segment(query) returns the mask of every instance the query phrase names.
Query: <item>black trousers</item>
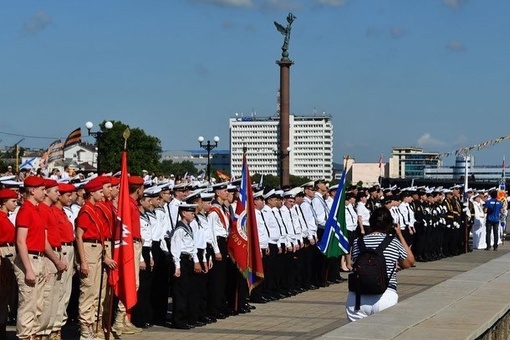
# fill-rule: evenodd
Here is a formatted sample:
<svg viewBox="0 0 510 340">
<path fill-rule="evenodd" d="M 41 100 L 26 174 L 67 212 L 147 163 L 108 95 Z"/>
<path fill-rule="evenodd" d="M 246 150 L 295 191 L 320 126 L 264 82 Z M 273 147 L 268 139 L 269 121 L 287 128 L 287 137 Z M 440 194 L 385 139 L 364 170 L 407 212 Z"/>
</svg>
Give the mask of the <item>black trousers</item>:
<svg viewBox="0 0 510 340">
<path fill-rule="evenodd" d="M 222 256 L 222 260 L 220 261 L 213 259 L 213 267 L 209 273 L 207 303 L 208 301 L 208 314 L 213 316 L 223 311 L 226 307 L 226 301 L 225 294 L 227 274 L 227 249 L 226 238 L 222 237 L 217 237 L 218 245 L 220 252 Z"/>
<path fill-rule="evenodd" d="M 155 323 L 163 323 L 166 319 L 168 307 L 168 279 L 169 273 L 165 255 L 160 246 L 160 241 L 153 241 L 151 249 L 153 257 L 154 265 L 152 275 L 152 284 L 150 294 L 150 300 L 153 312 L 153 319 Z"/>
<path fill-rule="evenodd" d="M 150 323 L 153 318 L 153 311 L 151 303 L 151 299 L 152 271 L 150 265 L 150 255 L 151 247 L 142 247 L 142 254 L 144 261 L 147 265 L 146 270 L 140 270 L 139 275 L 139 288 L 137 292 L 137 303 L 134 308 L 132 314 L 132 322 L 135 326 L 139 327 L 143 327 L 146 323 Z"/>
<path fill-rule="evenodd" d="M 172 316 L 172 321 L 175 326 L 179 326 L 194 323 L 198 318 L 196 311 L 192 306 L 196 306 L 196 300 L 198 296 L 194 290 L 196 287 L 196 278 L 194 274 L 194 265 L 193 260 L 190 255 L 181 255 L 180 262 L 180 276 L 173 279 L 173 296 L 172 305 L 173 309 Z"/>
</svg>

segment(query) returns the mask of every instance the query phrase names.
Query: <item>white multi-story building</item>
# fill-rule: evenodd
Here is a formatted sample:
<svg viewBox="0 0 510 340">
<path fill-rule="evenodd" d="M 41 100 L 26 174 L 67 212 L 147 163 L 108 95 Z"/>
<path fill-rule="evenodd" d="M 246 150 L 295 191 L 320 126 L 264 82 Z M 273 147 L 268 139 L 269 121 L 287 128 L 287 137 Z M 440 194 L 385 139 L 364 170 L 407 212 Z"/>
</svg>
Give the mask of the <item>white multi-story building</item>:
<svg viewBox="0 0 510 340">
<path fill-rule="evenodd" d="M 247 159 L 251 174 L 270 174 L 278 177 L 279 171 L 278 157 L 289 157 L 289 173 L 293 175 L 307 177 L 311 179 L 318 179 L 323 178 L 332 179 L 333 165 L 333 128 L 332 119 L 330 115 L 302 116 L 289 115 L 289 122 L 290 127 L 289 136 L 289 149 L 278 153 L 279 137 L 279 117 L 259 117 L 255 116 L 230 118 L 231 174 L 236 177 L 241 177 L 243 146 L 247 146 Z"/>
</svg>

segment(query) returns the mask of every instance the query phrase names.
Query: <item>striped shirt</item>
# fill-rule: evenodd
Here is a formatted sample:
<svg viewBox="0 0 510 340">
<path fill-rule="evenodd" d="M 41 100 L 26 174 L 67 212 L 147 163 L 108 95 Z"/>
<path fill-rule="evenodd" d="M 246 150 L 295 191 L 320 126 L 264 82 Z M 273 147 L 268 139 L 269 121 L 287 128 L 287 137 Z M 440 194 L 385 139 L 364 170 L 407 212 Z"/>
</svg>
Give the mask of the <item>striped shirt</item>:
<svg viewBox="0 0 510 340">
<path fill-rule="evenodd" d="M 407 253 L 403 246 L 397 238 L 394 238 L 388 246 L 383 252 L 386 262 L 386 269 L 388 277 L 391 275 L 389 283 L 387 287 L 396 291 L 397 289 L 397 284 L 396 269 L 397 261 L 407 259 Z M 364 236 L 364 241 L 367 248 L 371 249 L 375 249 L 385 238 L 386 234 L 378 233 L 372 233 Z M 356 239 L 353 244 L 352 253 L 352 260 L 356 262 L 356 259 L 359 254 L 358 239 Z"/>
</svg>

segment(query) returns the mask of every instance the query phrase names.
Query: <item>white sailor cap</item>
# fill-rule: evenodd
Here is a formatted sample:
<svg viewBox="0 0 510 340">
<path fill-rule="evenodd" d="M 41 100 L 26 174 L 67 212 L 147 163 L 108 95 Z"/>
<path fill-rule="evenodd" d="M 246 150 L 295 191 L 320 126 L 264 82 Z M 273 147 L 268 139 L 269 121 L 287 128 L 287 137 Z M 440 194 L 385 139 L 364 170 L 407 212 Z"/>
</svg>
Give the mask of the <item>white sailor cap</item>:
<svg viewBox="0 0 510 340">
<path fill-rule="evenodd" d="M 442 193 L 446 194 L 454 192 L 453 191 L 449 189 L 444 189 L 443 188 Z"/>
<path fill-rule="evenodd" d="M 232 184 L 228 184 L 227 187 L 227 191 L 232 192 L 238 191 L 237 190 L 237 186 Z"/>
<path fill-rule="evenodd" d="M 195 204 L 181 203 L 178 207 L 179 211 L 195 211 L 197 207 L 197 204 Z"/>
<path fill-rule="evenodd" d="M 313 188 L 315 186 L 315 182 L 314 181 L 310 181 L 310 182 L 305 183 L 300 186 L 303 188 Z"/>
<path fill-rule="evenodd" d="M 187 187 L 188 187 L 187 183 L 180 183 L 176 185 L 174 185 L 173 190 L 176 191 L 184 191 L 188 190 Z"/>
<path fill-rule="evenodd" d="M 162 190 L 160 191 L 172 190 L 174 186 L 174 185 L 169 182 L 165 182 L 158 185 L 158 187 Z"/>
<path fill-rule="evenodd" d="M 143 195 L 145 197 L 158 197 L 160 192 L 161 192 L 161 188 L 158 187 L 160 186 L 153 186 L 144 190 Z"/>
<path fill-rule="evenodd" d="M 291 199 L 295 198 L 296 194 L 291 190 L 289 190 L 283 193 L 283 198 L 287 199 Z"/>
<path fill-rule="evenodd" d="M 284 192 L 283 190 L 275 190 L 274 195 L 279 198 L 283 198 Z"/>
<path fill-rule="evenodd" d="M 0 182 L 8 181 L 10 180 L 14 180 L 16 176 L 14 175 L 6 175 L 8 176 L 4 176 L 0 177 Z"/>
<path fill-rule="evenodd" d="M 288 191 L 292 191 L 294 194 L 295 195 L 299 195 L 297 194 L 303 193 L 304 190 L 303 187 L 295 187 L 291 189 Z"/>
<path fill-rule="evenodd" d="M 200 197 L 201 197 L 203 201 L 209 201 L 213 200 L 213 199 L 215 195 L 216 194 L 212 193 L 203 191 L 200 193 Z"/>
<path fill-rule="evenodd" d="M 228 182 L 223 182 L 215 184 L 212 186 L 213 190 L 219 190 L 228 189 Z"/>
<path fill-rule="evenodd" d="M 264 190 L 261 190 L 254 192 L 253 195 L 254 200 L 256 198 L 260 198 L 258 197 L 264 198 L 263 196 Z"/>
<path fill-rule="evenodd" d="M 329 186 L 329 191 L 334 191 L 338 189 L 338 184 L 336 184 L 334 185 L 330 187 Z"/>
<path fill-rule="evenodd" d="M 194 200 L 201 197 L 201 193 L 205 190 L 201 189 L 196 189 L 189 193 L 188 196 L 187 195 L 184 199 L 185 202 L 195 201 Z"/>
<path fill-rule="evenodd" d="M 5 180 L 0 182 L 7 187 L 21 187 L 23 186 L 23 182 L 19 181 L 9 180 Z"/>
<path fill-rule="evenodd" d="M 263 194 L 264 199 L 268 199 L 275 196 L 275 191 L 274 189 L 270 189 L 270 190 Z"/>
</svg>

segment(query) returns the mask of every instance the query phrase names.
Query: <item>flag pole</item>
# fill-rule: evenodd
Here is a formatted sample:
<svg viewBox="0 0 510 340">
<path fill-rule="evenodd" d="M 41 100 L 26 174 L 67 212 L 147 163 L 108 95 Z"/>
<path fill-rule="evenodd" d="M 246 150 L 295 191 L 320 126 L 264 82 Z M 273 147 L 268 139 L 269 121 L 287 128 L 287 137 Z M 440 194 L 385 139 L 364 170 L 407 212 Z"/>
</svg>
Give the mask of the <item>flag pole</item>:
<svg viewBox="0 0 510 340">
<path fill-rule="evenodd" d="M 114 297 L 113 286 L 109 285 L 107 289 L 109 294 L 108 310 L 107 327 L 106 337 L 105 335 L 106 340 L 110 339 L 111 330 L 113 314 L 113 307 Z M 123 132 L 124 144 L 124 152 L 128 151 L 127 150 L 127 140 L 130 136 L 130 132 L 129 128 L 125 128 L 127 129 Z M 116 233 L 113 233 L 113 236 L 111 240 L 112 258 L 114 258 L 115 244 L 116 241 L 115 238 Z M 114 227 L 118 227 L 115 224 Z"/>
<path fill-rule="evenodd" d="M 239 284 L 240 286 L 239 274 L 240 273 L 236 272 L 235 286 L 236 288 L 235 292 L 234 305 L 234 311 L 237 315 L 239 308 Z M 246 145 L 243 145 L 243 159 L 246 157 L 247 149 Z M 249 188 L 250 190 L 252 189 L 250 188 Z"/>
</svg>

